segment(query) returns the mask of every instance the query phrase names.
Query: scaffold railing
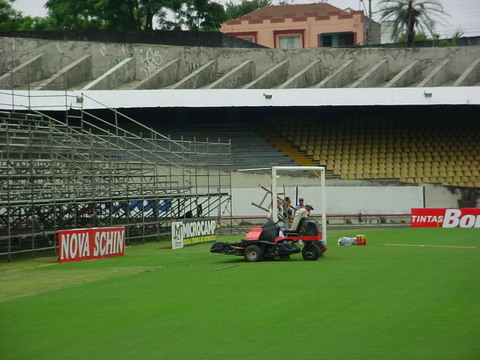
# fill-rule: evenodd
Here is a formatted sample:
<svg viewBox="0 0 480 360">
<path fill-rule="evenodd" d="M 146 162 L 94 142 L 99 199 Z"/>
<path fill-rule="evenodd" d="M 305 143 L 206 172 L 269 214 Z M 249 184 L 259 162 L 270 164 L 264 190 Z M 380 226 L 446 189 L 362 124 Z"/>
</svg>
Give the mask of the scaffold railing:
<svg viewBox="0 0 480 360">
<path fill-rule="evenodd" d="M 4 111 L 0 111 L 0 256 L 10 259 L 14 253 L 31 252 L 34 256 L 37 251 L 48 249 L 56 250 L 55 232 L 65 229 L 110 226 L 125 226 L 127 241 L 134 239 L 147 239 L 169 234 L 171 221 L 186 217 L 213 217 L 221 219 L 224 214 L 231 216 L 231 179 L 229 171 L 223 171 L 230 166 L 231 142 L 203 142 L 172 140 L 111 108 L 106 118 L 115 120 L 109 121 L 96 114 L 80 109 L 72 109 L 52 115 L 36 109 L 24 108 Z M 16 96 L 12 90 L 12 102 Z"/>
</svg>

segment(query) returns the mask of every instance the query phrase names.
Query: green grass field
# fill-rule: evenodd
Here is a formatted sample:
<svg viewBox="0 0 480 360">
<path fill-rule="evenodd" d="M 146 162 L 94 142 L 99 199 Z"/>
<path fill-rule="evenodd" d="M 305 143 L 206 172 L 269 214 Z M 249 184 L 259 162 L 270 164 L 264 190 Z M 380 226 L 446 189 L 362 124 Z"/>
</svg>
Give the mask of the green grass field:
<svg viewBox="0 0 480 360">
<path fill-rule="evenodd" d="M 157 242 L 128 246 L 125 257 L 64 264 L 56 263 L 54 258 L 29 259 L 0 264 L 0 356 L 1 360 L 82 359 L 162 359 L 228 360 L 241 359 L 309 360 L 316 359 L 361 360 L 430 359 L 475 360 L 480 358 L 480 229 L 415 229 L 404 228 L 373 230 L 333 230 L 329 232 L 329 249 L 326 258 L 311 262 L 304 261 L 299 253 L 286 260 L 245 263 L 243 258 L 209 253 L 209 243 L 173 251 L 165 248 L 168 242 Z M 367 235 L 368 246 L 338 246 L 335 241 L 342 236 L 352 236 L 359 232 Z M 242 235 L 218 237 L 223 241 L 238 241 Z M 397 246 L 380 244 L 435 245 L 441 246 Z"/>
</svg>

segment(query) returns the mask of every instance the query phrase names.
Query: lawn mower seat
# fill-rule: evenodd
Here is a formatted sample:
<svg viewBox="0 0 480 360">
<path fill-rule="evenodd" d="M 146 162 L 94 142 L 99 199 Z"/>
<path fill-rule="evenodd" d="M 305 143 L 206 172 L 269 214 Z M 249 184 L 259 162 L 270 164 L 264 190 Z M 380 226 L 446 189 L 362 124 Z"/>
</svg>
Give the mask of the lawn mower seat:
<svg viewBox="0 0 480 360">
<path fill-rule="evenodd" d="M 298 224 L 296 229 L 287 229 L 283 231 L 284 235 L 287 236 L 299 236 L 301 233 L 303 229 L 304 225 L 307 220 L 307 218 L 301 218 Z"/>
<path fill-rule="evenodd" d="M 304 233 L 301 235 L 308 236 L 315 236 L 319 233 L 321 232 L 320 226 L 318 222 L 313 220 L 308 220 L 310 221 L 307 221 L 304 227 Z"/>
<path fill-rule="evenodd" d="M 279 228 L 273 221 L 269 220 L 263 225 L 262 226 L 262 232 L 260 236 L 260 240 L 272 241 L 277 237 L 279 236 Z"/>
</svg>

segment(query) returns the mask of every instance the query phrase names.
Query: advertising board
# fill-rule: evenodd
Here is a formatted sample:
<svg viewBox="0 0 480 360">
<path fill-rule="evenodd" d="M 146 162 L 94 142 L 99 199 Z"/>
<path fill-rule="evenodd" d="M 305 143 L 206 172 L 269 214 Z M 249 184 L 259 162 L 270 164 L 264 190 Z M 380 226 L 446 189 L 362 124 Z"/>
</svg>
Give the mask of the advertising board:
<svg viewBox="0 0 480 360">
<path fill-rule="evenodd" d="M 91 228 L 83 229 L 63 230 L 57 232 L 57 237 L 59 252 L 59 262 L 70 262 L 95 259 L 109 257 L 120 256 L 124 256 L 125 246 L 125 227 L 111 227 L 109 228 Z"/>
<path fill-rule="evenodd" d="M 480 228 L 480 208 L 411 208 L 411 228 L 423 227 L 458 228 Z"/>
<path fill-rule="evenodd" d="M 199 219 L 197 220 L 189 220 L 172 222 L 172 249 L 177 249 L 182 248 L 187 245 L 191 245 L 199 243 L 216 241 L 215 231 L 216 227 L 216 220 L 212 219 Z"/>
</svg>

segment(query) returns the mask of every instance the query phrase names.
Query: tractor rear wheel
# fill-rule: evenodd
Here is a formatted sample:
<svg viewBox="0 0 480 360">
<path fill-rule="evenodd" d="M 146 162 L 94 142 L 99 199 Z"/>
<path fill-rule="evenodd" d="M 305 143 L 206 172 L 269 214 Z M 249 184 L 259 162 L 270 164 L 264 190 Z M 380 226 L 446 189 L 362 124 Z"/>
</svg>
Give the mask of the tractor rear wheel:
<svg viewBox="0 0 480 360">
<path fill-rule="evenodd" d="M 260 247 L 256 245 L 250 245 L 245 249 L 244 253 L 244 257 L 246 261 L 251 262 L 256 262 L 260 261 L 263 257 L 263 253 Z"/>
<path fill-rule="evenodd" d="M 318 259 L 320 254 L 320 250 L 319 250 L 318 246 L 317 246 L 313 244 L 307 244 L 303 247 L 302 252 L 302 256 L 304 260 L 309 261 L 314 261 Z"/>
</svg>

